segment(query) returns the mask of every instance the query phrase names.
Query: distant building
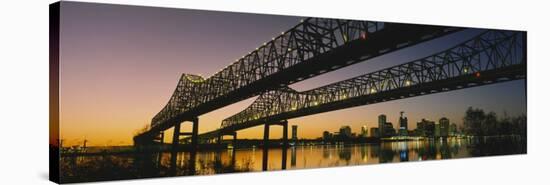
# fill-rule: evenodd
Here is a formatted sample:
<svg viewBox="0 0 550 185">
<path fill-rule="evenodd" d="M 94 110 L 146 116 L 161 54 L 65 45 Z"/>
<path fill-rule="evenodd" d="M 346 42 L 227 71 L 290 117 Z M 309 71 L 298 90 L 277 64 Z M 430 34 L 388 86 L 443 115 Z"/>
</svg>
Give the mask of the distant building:
<svg viewBox="0 0 550 185">
<path fill-rule="evenodd" d="M 452 123 L 449 127 L 449 136 L 457 136 L 458 134 L 457 125 L 454 123 Z"/>
<path fill-rule="evenodd" d="M 352 138 L 352 132 L 350 127 L 348 126 L 342 126 L 339 131 L 339 135 L 344 138 Z"/>
<path fill-rule="evenodd" d="M 360 136 L 363 137 L 368 137 L 368 127 L 365 125 L 364 124 L 361 128 L 361 131 Z"/>
<path fill-rule="evenodd" d="M 415 131 L 415 132 L 417 136 L 428 137 L 434 137 L 435 131 L 435 122 L 429 120 L 423 119 L 419 122 L 417 122 L 417 127 Z"/>
<path fill-rule="evenodd" d="M 292 125 L 292 139 L 293 141 L 297 141 L 297 137 L 298 139 L 297 134 L 297 125 Z"/>
<path fill-rule="evenodd" d="M 386 122 L 384 130 L 385 131 L 384 136 L 387 137 L 395 136 L 396 135 L 396 131 L 391 122 Z"/>
<path fill-rule="evenodd" d="M 373 127 L 371 127 L 370 130 L 370 137 L 376 137 L 376 138 L 380 137 L 379 132 L 379 128 Z"/>
<path fill-rule="evenodd" d="M 448 137 L 449 135 L 449 131 L 450 123 L 448 118 L 444 117 L 439 120 L 439 137 Z"/>
<path fill-rule="evenodd" d="M 425 136 L 425 122 L 423 121 L 419 121 L 421 122 L 417 122 L 417 125 L 415 131 L 415 135 L 418 136 Z"/>
<path fill-rule="evenodd" d="M 400 124 L 399 131 L 399 135 L 402 136 L 407 136 L 408 134 L 408 118 L 403 116 L 404 112 L 402 110 L 400 113 L 401 115 L 399 119 L 399 126 Z"/>
<path fill-rule="evenodd" d="M 379 133 L 379 137 L 385 137 L 386 129 L 385 131 L 386 125 L 386 115 L 382 114 L 378 116 L 378 123 Z"/>
<path fill-rule="evenodd" d="M 332 140 L 333 135 L 329 132 L 328 131 L 324 131 L 323 134 L 323 140 L 327 141 Z"/>
<path fill-rule="evenodd" d="M 435 124 L 434 137 L 438 138 L 441 137 L 440 130 L 440 124 L 436 123 L 438 124 Z"/>
</svg>

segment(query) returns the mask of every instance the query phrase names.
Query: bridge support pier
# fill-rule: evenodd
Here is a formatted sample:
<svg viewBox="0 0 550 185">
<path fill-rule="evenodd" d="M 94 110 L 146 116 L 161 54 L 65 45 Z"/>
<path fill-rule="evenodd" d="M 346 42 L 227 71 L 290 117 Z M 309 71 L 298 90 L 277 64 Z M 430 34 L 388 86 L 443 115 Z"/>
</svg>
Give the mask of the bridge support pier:
<svg viewBox="0 0 550 185">
<path fill-rule="evenodd" d="M 214 139 L 217 144 L 222 144 L 223 140 L 223 137 L 228 135 L 233 136 L 233 138 L 232 143 L 234 147 L 236 145 L 237 137 L 237 132 L 232 132 L 230 133 L 221 133 Z"/>
<path fill-rule="evenodd" d="M 195 118 L 191 121 L 193 122 L 193 126 L 192 130 L 191 139 L 192 150 L 196 150 L 198 145 L 198 125 L 199 123 L 198 118 Z"/>
<path fill-rule="evenodd" d="M 269 134 L 270 126 L 273 125 L 278 125 L 283 126 L 283 131 L 282 146 L 288 146 L 288 122 L 289 121 L 285 120 L 283 121 L 282 121 L 274 123 L 266 123 L 264 126 L 264 137 L 263 139 L 264 143 L 264 147 L 268 148 L 269 146 Z M 235 136 L 236 138 L 236 134 L 235 132 Z"/>
<path fill-rule="evenodd" d="M 265 124 L 264 126 L 264 130 L 263 145 L 264 148 L 268 148 L 269 142 L 269 134 L 270 126 L 269 124 Z"/>
<path fill-rule="evenodd" d="M 237 132 L 234 132 L 233 134 L 233 138 L 232 145 L 234 149 L 236 148 L 237 140 Z"/>
<path fill-rule="evenodd" d="M 283 158 L 282 162 L 284 162 L 284 165 L 282 165 L 283 169 L 286 169 L 286 149 L 288 145 L 288 120 L 278 122 L 274 123 L 266 123 L 264 126 L 263 150 L 262 157 L 262 169 L 263 171 L 267 171 L 268 157 L 268 151 L 270 143 L 269 142 L 269 132 L 270 128 L 268 128 L 272 125 L 278 125 L 283 126 L 283 133 L 282 144 Z"/>
<path fill-rule="evenodd" d="M 190 121 L 192 121 L 192 132 L 181 132 L 181 124 L 183 123 L 179 123 L 175 124 L 174 129 L 172 141 L 172 146 L 173 150 L 176 150 L 179 144 L 180 136 L 183 135 L 191 136 L 191 151 L 195 151 L 197 149 L 198 141 L 198 118 L 194 118 Z"/>
<path fill-rule="evenodd" d="M 286 148 L 288 145 L 288 122 L 286 121 L 285 120 L 282 126 L 283 126 L 283 148 Z"/>
<path fill-rule="evenodd" d="M 179 136 L 181 135 L 180 130 L 181 123 L 176 123 L 178 124 L 175 124 L 173 133 L 172 144 L 172 149 L 175 150 L 177 149 L 179 142 L 179 138 L 180 138 Z"/>
<path fill-rule="evenodd" d="M 217 141 L 217 144 L 222 144 L 223 138 L 223 134 L 221 134 L 217 137 L 216 141 L 217 139 L 216 143 Z"/>
<path fill-rule="evenodd" d="M 198 118 L 194 118 L 191 120 L 192 124 L 192 131 L 190 132 L 181 132 L 181 124 L 183 123 L 177 123 L 174 127 L 174 131 L 172 140 L 171 163 L 170 171 L 175 175 L 177 173 L 176 168 L 177 170 L 177 159 L 178 151 L 180 136 L 182 135 L 186 135 L 191 136 L 191 143 L 189 163 L 188 170 L 188 174 L 195 174 L 196 170 L 195 166 L 197 149 L 198 143 Z"/>
</svg>

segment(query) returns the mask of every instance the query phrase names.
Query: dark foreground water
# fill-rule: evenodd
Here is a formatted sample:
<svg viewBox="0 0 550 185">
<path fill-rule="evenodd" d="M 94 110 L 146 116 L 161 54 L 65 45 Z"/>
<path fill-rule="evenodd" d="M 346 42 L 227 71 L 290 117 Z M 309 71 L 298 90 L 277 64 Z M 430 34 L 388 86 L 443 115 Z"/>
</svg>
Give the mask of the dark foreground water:
<svg viewBox="0 0 550 185">
<path fill-rule="evenodd" d="M 526 154 L 526 140 L 520 137 L 485 137 L 483 138 L 411 141 L 395 142 L 383 142 L 379 144 L 329 145 L 300 146 L 290 147 L 286 149 L 278 148 L 269 149 L 265 151 L 260 148 L 236 149 L 229 149 L 191 153 L 187 152 L 170 152 L 147 154 L 103 155 L 62 157 L 60 161 L 60 173 L 62 182 L 76 182 L 127 179 L 170 176 L 199 175 L 269 170 L 298 169 L 372 164 L 459 158 L 516 154 Z"/>
</svg>

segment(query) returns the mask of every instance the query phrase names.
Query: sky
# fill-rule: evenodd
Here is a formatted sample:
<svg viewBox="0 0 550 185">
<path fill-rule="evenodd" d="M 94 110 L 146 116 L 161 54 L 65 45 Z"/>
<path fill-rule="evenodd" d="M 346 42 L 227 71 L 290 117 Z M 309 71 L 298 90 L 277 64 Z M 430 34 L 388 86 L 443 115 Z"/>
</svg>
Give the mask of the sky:
<svg viewBox="0 0 550 185">
<path fill-rule="evenodd" d="M 85 138 L 89 146 L 130 145 L 135 132 L 150 123 L 151 119 L 165 105 L 175 88 L 181 74 L 185 73 L 209 76 L 275 36 L 299 23 L 300 17 L 237 13 L 149 7 L 113 5 L 72 2 L 61 2 L 60 68 L 60 138 L 64 140 L 65 146 L 81 144 Z M 445 116 L 455 123 L 461 124 L 465 110 L 470 106 L 501 114 L 505 111 L 510 115 L 526 114 L 525 80 L 514 81 L 369 105 L 313 115 L 289 120 L 289 124 L 298 126 L 298 138 L 318 138 L 325 130 L 334 132 L 344 125 L 351 126 L 353 132 L 359 132 L 361 126 L 376 127 L 378 114 L 386 114 L 389 121 L 396 125 L 400 111 L 404 111 L 409 120 L 409 128 L 415 128 L 416 122 L 423 118 L 435 120 Z M 420 58 L 448 48 L 481 31 L 472 29 L 401 50 L 291 85 L 295 89 L 300 91 L 307 90 Z M 254 97 L 200 116 L 199 133 L 218 129 L 222 120 L 244 109 L 254 101 Z M 264 128 L 260 126 L 238 132 L 239 138 L 262 138 Z M 281 128 L 273 127 L 270 134 L 272 139 L 281 137 Z M 182 124 L 182 131 L 191 129 L 190 124 Z M 170 141 L 170 129 L 166 141 Z"/>
</svg>

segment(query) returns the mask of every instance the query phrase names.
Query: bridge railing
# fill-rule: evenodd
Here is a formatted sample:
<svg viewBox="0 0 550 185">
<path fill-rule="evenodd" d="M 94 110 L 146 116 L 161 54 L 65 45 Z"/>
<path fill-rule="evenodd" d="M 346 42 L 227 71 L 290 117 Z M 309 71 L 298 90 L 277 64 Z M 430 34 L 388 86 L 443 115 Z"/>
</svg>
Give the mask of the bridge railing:
<svg viewBox="0 0 550 185">
<path fill-rule="evenodd" d="M 290 30 L 286 31 L 266 42 L 251 52 L 238 59 L 234 62 L 208 78 L 204 78 L 196 75 L 183 74 L 181 77 L 177 87 L 168 102 L 158 114 L 154 116 L 151 122 L 151 127 L 154 127 L 184 112 L 192 109 L 206 102 L 212 101 L 231 92 L 248 85 L 265 77 L 281 71 L 302 62 L 350 42 L 360 39 L 368 39 L 370 33 L 377 32 L 385 27 L 384 23 L 380 22 L 346 20 L 315 18 L 309 18 L 304 20 Z"/>
<path fill-rule="evenodd" d="M 401 88 L 420 86 L 427 83 L 463 76 L 473 75 L 479 78 L 484 72 L 525 63 L 525 56 L 523 35 L 519 32 L 491 30 L 487 30 L 476 36 L 447 50 L 410 62 L 388 68 L 307 91 L 299 92 L 286 87 L 281 89 L 267 92 L 258 97 L 251 105 L 241 112 L 222 121 L 221 128 L 225 128 L 236 125 L 254 121 L 263 120 L 276 115 L 320 106 L 353 98 L 372 95 Z"/>
</svg>

